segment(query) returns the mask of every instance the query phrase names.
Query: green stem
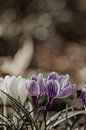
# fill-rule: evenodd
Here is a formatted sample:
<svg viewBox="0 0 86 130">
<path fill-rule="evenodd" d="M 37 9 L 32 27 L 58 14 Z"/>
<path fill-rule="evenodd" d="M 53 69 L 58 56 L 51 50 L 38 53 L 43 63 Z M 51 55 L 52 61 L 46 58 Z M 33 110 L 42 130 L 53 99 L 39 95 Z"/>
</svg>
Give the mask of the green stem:
<svg viewBox="0 0 86 130">
<path fill-rule="evenodd" d="M 50 103 L 51 105 L 52 100 L 50 100 L 46 106 L 46 109 L 44 111 L 44 130 L 47 130 L 47 123 L 46 125 L 47 119 L 46 120 L 47 117 L 47 113 L 49 109 Z"/>
<path fill-rule="evenodd" d="M 68 114 L 67 116 L 68 112 L 68 103 L 66 106 L 66 118 L 65 129 L 68 130 L 67 125 L 68 127 L 68 119 L 67 118 Z"/>
<path fill-rule="evenodd" d="M 4 116 L 7 117 L 6 105 L 4 103 L 3 108 L 3 112 Z M 6 127 L 4 125 L 4 130 L 6 130 Z M 4 117 L 4 121 L 6 121 L 6 118 L 5 118 Z"/>
<path fill-rule="evenodd" d="M 44 112 L 44 130 L 46 130 L 47 124 L 46 126 L 46 122 L 47 112 L 48 111 Z"/>
</svg>

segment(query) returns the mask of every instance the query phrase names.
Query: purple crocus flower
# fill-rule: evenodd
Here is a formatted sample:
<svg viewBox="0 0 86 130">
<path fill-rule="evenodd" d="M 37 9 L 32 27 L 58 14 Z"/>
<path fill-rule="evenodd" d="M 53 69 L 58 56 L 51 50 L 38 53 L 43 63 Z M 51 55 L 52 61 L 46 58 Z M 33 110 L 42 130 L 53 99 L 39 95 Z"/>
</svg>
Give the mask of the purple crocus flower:
<svg viewBox="0 0 86 130">
<path fill-rule="evenodd" d="M 59 75 L 55 72 L 53 72 L 49 74 L 47 79 L 46 82 L 46 87 L 47 91 L 48 101 L 52 101 L 54 98 L 55 100 L 55 98 L 57 95 L 59 91 L 59 87 L 60 88 L 58 80 L 59 80 Z"/>
<path fill-rule="evenodd" d="M 81 98 L 84 105 L 86 108 L 86 86 L 84 86 L 81 90 Z"/>
<path fill-rule="evenodd" d="M 73 93 L 74 89 L 75 86 L 73 85 L 72 84 L 69 79 L 69 75 L 59 75 L 55 72 L 53 72 L 49 74 L 47 81 L 47 88 L 48 96 L 49 100 L 53 99 L 52 100 L 57 98 L 60 99 L 65 98 L 69 96 Z"/>
<path fill-rule="evenodd" d="M 85 111 L 85 121 L 84 126 L 84 130 L 86 130 L 86 86 L 84 86 L 81 90 L 81 98 L 84 105 Z"/>
<path fill-rule="evenodd" d="M 29 92 L 29 94 L 31 94 L 33 102 L 33 103 L 36 107 L 38 103 L 38 99 L 42 96 L 46 94 L 46 89 L 44 81 L 45 83 L 45 81 L 42 74 L 40 73 L 38 76 L 34 75 L 32 76 L 30 80 L 29 80 L 27 84 L 27 88 Z"/>
<path fill-rule="evenodd" d="M 75 88 L 75 84 L 73 84 L 70 82 L 70 78 L 68 74 L 66 75 L 60 76 L 59 78 L 60 90 L 58 95 L 56 96 L 60 99 L 65 98 L 69 96 L 73 93 Z"/>
<path fill-rule="evenodd" d="M 29 86 L 28 89 L 31 95 L 34 96 L 39 97 L 40 93 L 39 85 L 36 81 L 32 80 L 30 80 L 29 83 L 30 88 Z"/>
<path fill-rule="evenodd" d="M 60 88 L 59 84 L 57 80 L 51 80 L 53 79 L 47 81 L 47 91 L 48 95 L 47 93 L 48 97 L 49 102 L 50 101 L 54 99 L 56 96 L 57 98 L 57 96 L 59 92 L 59 88 Z"/>
</svg>

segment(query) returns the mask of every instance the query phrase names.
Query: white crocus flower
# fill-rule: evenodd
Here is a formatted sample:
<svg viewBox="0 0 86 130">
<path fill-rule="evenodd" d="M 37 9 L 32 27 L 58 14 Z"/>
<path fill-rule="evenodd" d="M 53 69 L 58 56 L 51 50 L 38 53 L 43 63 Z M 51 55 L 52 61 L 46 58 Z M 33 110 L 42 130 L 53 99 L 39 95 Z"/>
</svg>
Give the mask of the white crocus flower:
<svg viewBox="0 0 86 130">
<path fill-rule="evenodd" d="M 23 78 L 20 76 L 18 78 L 18 96 L 22 105 L 24 105 L 24 103 L 25 103 L 28 96 L 28 91 L 26 87 L 27 83 L 27 80 Z M 29 100 L 28 105 L 29 109 L 28 107 L 29 112 L 33 110 L 33 108 L 31 103 Z M 33 113 L 31 113 L 32 118 L 33 117 Z M 29 99 L 30 100 L 30 96 Z"/>
<path fill-rule="evenodd" d="M 18 85 L 18 97 L 22 105 L 24 105 L 24 103 L 25 103 L 28 96 L 28 92 L 26 86 L 27 80 L 20 76 L 17 77 Z M 33 110 L 32 105 L 29 101 L 28 103 L 29 109 L 29 111 L 32 111 Z M 33 113 L 30 114 L 33 116 Z M 21 127 L 22 122 L 20 125 Z M 14 118 L 15 118 L 15 117 L 14 116 Z"/>
<path fill-rule="evenodd" d="M 28 92 L 26 88 L 26 80 L 20 76 L 18 78 L 18 96 L 22 105 L 24 105 L 25 102 L 28 96 Z"/>
<path fill-rule="evenodd" d="M 9 77 L 11 76 L 6 76 L 4 80 L 7 92 L 9 95 L 16 99 L 17 98 L 18 88 L 17 78 L 15 76 Z"/>
<path fill-rule="evenodd" d="M 14 76 L 10 77 L 12 76 L 6 76 L 4 80 L 5 86 L 7 91 L 7 95 L 8 94 L 14 98 L 14 99 L 18 99 L 18 95 L 17 97 L 18 93 L 18 82 L 16 77 Z M 17 118 L 16 120 L 15 115 L 13 118 L 13 120 L 15 124 L 16 126 L 17 124 Z M 16 115 L 18 114 L 14 112 L 14 116 L 15 114 Z"/>
<path fill-rule="evenodd" d="M 4 91 L 5 93 L 6 91 L 5 84 L 4 83 L 4 79 L 2 78 L 0 78 L 0 90 Z M 0 97 L 2 100 L 3 104 L 5 104 L 6 106 L 7 97 L 4 93 L 0 91 Z"/>
<path fill-rule="evenodd" d="M 7 91 L 4 83 L 4 79 L 2 78 L 0 78 L 0 89 L 1 90 L 4 91 L 2 92 L 0 90 L 0 92 L 0 97 L 2 101 L 3 105 L 3 114 L 6 118 L 7 116 L 7 112 L 6 108 L 7 96 L 3 93 L 4 92 L 6 93 Z M 7 119 L 3 117 L 4 121 Z M 4 127 L 4 130 L 6 130 L 6 127 Z"/>
</svg>

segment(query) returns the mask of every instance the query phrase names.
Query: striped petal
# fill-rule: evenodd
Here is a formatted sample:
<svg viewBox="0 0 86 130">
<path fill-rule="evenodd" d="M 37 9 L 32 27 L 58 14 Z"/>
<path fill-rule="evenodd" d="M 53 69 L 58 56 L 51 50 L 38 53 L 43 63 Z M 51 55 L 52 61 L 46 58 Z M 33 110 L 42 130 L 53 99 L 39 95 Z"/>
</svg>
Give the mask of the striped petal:
<svg viewBox="0 0 86 130">
<path fill-rule="evenodd" d="M 54 80 L 58 80 L 59 79 L 59 75 L 55 72 L 53 72 L 49 74 L 48 79 L 48 80 L 52 80 L 50 79 Z"/>
<path fill-rule="evenodd" d="M 45 82 L 43 78 L 43 75 L 40 73 L 38 76 L 38 81 L 37 81 L 39 85 L 40 92 L 40 96 L 44 95 L 46 92 Z"/>
<path fill-rule="evenodd" d="M 54 80 L 49 80 L 47 83 L 47 88 L 48 96 L 49 100 L 50 100 L 54 99 L 57 95 L 58 90 L 58 86 L 57 82 L 53 81 Z"/>
<path fill-rule="evenodd" d="M 58 95 L 58 96 L 56 97 L 60 99 L 65 98 L 69 96 L 73 93 L 74 89 L 73 85 L 71 83 L 63 89 Z"/>
<path fill-rule="evenodd" d="M 69 75 L 63 75 L 65 76 L 60 76 L 59 79 L 60 85 L 62 87 L 60 87 L 62 91 L 67 85 L 68 87 L 69 81 L 70 83 L 69 79 Z"/>
<path fill-rule="evenodd" d="M 31 95 L 32 96 L 34 96 L 39 97 L 40 93 L 39 86 L 37 82 L 33 80 L 29 81 L 29 82 L 27 86 L 27 88 L 29 92 Z"/>
</svg>

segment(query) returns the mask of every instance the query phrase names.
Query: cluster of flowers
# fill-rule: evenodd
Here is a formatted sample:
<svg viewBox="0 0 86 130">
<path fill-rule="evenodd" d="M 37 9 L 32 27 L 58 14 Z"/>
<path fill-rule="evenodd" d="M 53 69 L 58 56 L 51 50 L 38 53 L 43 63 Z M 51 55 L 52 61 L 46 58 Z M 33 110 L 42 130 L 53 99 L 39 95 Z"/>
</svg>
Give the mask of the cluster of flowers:
<svg viewBox="0 0 86 130">
<path fill-rule="evenodd" d="M 4 78 L 0 78 L 0 90 L 1 90 L 6 93 L 13 97 L 14 98 L 18 100 L 19 98 L 20 100 L 22 105 L 23 105 L 28 95 L 28 94 L 27 90 L 25 86 L 26 86 L 26 80 L 20 76 L 17 77 L 13 76 L 7 76 L 3 79 Z M 3 93 L 0 91 L 0 96 L 4 104 L 6 104 L 7 100 L 7 96 Z"/>
<path fill-rule="evenodd" d="M 37 105 L 40 98 L 41 97 L 46 95 L 47 97 L 47 103 L 50 102 L 51 102 L 55 99 L 60 99 L 65 98 L 69 96 L 73 93 L 75 86 L 74 84 L 73 86 L 69 79 L 69 75 L 68 74 L 66 75 L 58 75 L 57 73 L 53 72 L 49 74 L 47 78 L 44 78 L 42 74 L 41 73 L 37 76 L 35 75 L 34 74 L 28 82 L 27 84 L 27 88 L 28 90 L 31 94 L 33 101 L 34 105 Z"/>
<path fill-rule="evenodd" d="M 10 95 L 15 98 L 15 99 L 20 98 L 21 103 L 24 104 L 25 101 L 28 95 L 32 97 L 33 101 L 33 104 L 36 105 L 37 105 L 38 101 L 40 97 L 46 95 L 49 102 L 50 101 L 54 101 L 52 100 L 59 98 L 57 99 L 61 99 L 69 96 L 73 93 L 75 86 L 74 84 L 73 86 L 69 79 L 69 75 L 68 74 L 66 75 L 59 75 L 55 72 L 53 72 L 49 74 L 47 78 L 45 78 L 44 79 L 43 74 L 40 73 L 38 76 L 34 75 L 29 79 L 25 79 L 20 76 L 17 77 L 13 76 L 7 76 L 3 79 L 4 78 L 0 78 L 0 89 Z M 7 99 L 6 96 L 7 95 L 4 95 L 1 91 L 0 96 L 2 99 L 5 104 Z"/>
<path fill-rule="evenodd" d="M 26 99 L 28 96 L 28 94 L 31 98 L 32 96 L 33 104 L 33 105 L 37 105 L 40 98 L 41 97 L 46 95 L 47 97 L 47 102 L 51 102 L 55 99 L 61 99 L 65 98 L 69 96 L 74 92 L 75 86 L 76 85 L 72 84 L 69 78 L 69 76 L 68 74 L 64 75 L 59 75 L 58 73 L 54 72 L 53 72 L 49 74 L 47 78 L 43 77 L 43 74 L 40 73 L 38 76 L 34 75 L 29 79 L 25 79 L 20 76 L 17 77 L 13 76 L 7 76 L 3 79 L 4 78 L 0 78 L 0 89 L 16 99 L 20 99 L 22 106 L 26 100 Z M 81 91 L 81 97 L 84 104 L 86 107 L 86 87 L 83 87 Z M 4 104 L 6 104 L 7 97 L 1 92 L 0 91 L 0 96 Z"/>
</svg>

